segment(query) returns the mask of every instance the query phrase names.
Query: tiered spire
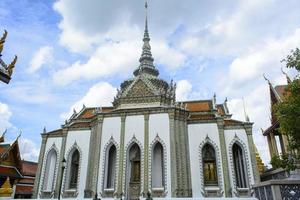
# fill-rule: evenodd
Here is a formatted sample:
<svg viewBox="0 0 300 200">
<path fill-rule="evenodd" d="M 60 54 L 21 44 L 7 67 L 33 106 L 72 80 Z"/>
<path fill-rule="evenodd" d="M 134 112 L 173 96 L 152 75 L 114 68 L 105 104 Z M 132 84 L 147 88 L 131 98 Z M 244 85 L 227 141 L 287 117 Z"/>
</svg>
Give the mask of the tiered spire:
<svg viewBox="0 0 300 200">
<path fill-rule="evenodd" d="M 148 29 L 148 4 L 147 0 L 146 0 L 145 5 L 145 26 L 143 42 L 142 54 L 139 60 L 140 64 L 138 68 L 134 71 L 134 75 L 137 76 L 141 74 L 146 74 L 154 76 L 158 76 L 159 74 L 158 70 L 156 69 L 153 63 L 154 59 L 152 56 L 150 42 L 149 44 L 150 40 Z"/>
</svg>

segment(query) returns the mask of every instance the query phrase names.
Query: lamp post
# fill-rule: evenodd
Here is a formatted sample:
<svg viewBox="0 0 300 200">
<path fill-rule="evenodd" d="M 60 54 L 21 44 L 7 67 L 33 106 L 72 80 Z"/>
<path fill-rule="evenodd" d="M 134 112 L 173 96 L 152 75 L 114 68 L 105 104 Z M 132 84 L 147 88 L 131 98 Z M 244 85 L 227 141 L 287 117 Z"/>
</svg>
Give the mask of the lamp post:
<svg viewBox="0 0 300 200">
<path fill-rule="evenodd" d="M 63 176 L 66 165 L 66 161 L 65 158 L 63 158 L 62 163 L 62 171 L 61 175 L 60 184 L 58 196 L 58 200 L 60 200 L 61 191 L 62 185 Z"/>
</svg>

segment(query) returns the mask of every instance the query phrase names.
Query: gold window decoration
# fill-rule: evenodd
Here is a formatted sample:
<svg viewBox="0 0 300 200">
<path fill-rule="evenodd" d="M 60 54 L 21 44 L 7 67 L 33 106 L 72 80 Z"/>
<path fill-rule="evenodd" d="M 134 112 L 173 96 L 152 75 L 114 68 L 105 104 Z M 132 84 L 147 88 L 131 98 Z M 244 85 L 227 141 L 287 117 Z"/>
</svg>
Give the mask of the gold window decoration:
<svg viewBox="0 0 300 200">
<path fill-rule="evenodd" d="M 209 144 L 207 144 L 203 147 L 202 152 L 203 171 L 204 179 L 204 185 L 218 185 L 217 169 L 216 162 L 216 157 L 214 148 Z"/>
</svg>

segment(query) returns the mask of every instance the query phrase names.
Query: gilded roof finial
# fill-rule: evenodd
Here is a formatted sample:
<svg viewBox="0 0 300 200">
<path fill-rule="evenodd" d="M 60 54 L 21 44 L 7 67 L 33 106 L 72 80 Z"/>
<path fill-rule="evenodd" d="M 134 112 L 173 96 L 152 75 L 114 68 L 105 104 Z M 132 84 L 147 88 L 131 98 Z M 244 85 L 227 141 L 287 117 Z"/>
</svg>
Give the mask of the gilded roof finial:
<svg viewBox="0 0 300 200">
<path fill-rule="evenodd" d="M 4 34 L 2 36 L 0 40 L 0 55 L 1 57 L 1 53 L 3 50 L 4 45 L 6 37 L 7 37 L 7 32 L 8 31 L 4 30 Z"/>
<path fill-rule="evenodd" d="M 15 57 L 13 61 L 8 65 L 7 70 L 10 77 L 11 77 L 11 76 L 13 72 L 13 70 L 17 61 L 17 57 L 15 54 Z"/>
</svg>

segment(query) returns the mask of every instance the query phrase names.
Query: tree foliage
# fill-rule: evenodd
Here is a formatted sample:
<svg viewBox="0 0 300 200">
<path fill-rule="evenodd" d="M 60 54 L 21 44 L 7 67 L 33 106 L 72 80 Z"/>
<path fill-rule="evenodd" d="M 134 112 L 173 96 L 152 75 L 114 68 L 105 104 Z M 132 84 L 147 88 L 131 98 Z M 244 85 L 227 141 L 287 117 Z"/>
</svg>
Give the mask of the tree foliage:
<svg viewBox="0 0 300 200">
<path fill-rule="evenodd" d="M 289 155 L 283 155 L 272 158 L 271 164 L 275 166 L 290 169 L 294 169 L 291 166 L 299 161 L 299 157 L 297 157 L 295 152 L 300 152 L 300 91 L 300 79 L 299 75 L 300 71 L 300 52 L 299 48 L 295 48 L 297 49 L 291 51 L 291 54 L 281 61 L 286 63 L 286 68 L 292 68 L 296 69 L 298 73 L 296 77 L 289 83 L 286 89 L 286 94 L 282 102 L 278 102 L 274 107 L 275 114 L 280 126 L 279 130 L 282 134 L 286 134 L 288 139 L 290 151 Z"/>
<path fill-rule="evenodd" d="M 273 156 L 271 160 L 271 165 L 272 163 L 273 168 L 281 168 L 285 169 L 289 171 L 297 169 L 296 168 L 296 160 L 294 156 L 286 154 L 283 154 L 279 156 L 277 155 Z"/>
<path fill-rule="evenodd" d="M 289 68 L 295 68 L 299 73 L 300 71 L 300 49 L 298 48 L 294 49 L 296 50 L 292 50 L 290 55 L 286 55 L 288 56 L 286 58 L 282 60 L 282 62 L 286 62 L 286 67 Z"/>
</svg>

